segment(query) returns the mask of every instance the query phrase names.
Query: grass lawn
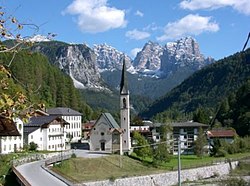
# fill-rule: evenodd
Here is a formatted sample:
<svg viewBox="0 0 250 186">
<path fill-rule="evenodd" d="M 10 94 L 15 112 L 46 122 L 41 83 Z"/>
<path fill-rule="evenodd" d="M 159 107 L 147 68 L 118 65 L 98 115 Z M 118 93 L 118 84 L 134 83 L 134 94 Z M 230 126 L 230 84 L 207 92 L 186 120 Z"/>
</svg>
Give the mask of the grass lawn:
<svg viewBox="0 0 250 186">
<path fill-rule="evenodd" d="M 173 156 L 170 162 L 167 162 L 162 165 L 162 167 L 158 168 L 153 167 L 151 164 L 142 163 L 141 161 L 135 160 L 126 156 L 122 156 L 122 167 L 120 167 L 120 156 L 116 155 L 104 156 L 106 157 L 88 159 L 90 158 L 72 158 L 63 162 L 61 165 L 52 166 L 52 170 L 63 176 L 69 180 L 75 183 L 108 179 L 113 180 L 117 178 L 145 175 L 175 170 L 177 169 L 178 161 L 177 156 Z M 225 158 L 221 158 L 207 157 L 199 158 L 193 155 L 182 155 L 181 160 L 182 168 L 192 168 L 202 166 L 210 165 L 215 162 L 221 161 L 225 161 L 227 158 L 234 159 L 242 158 L 246 157 L 250 157 L 250 153 L 239 154 L 229 155 Z"/>
<path fill-rule="evenodd" d="M 141 162 L 137 160 L 132 159 L 126 156 L 121 156 L 122 167 L 120 167 L 120 155 L 112 155 L 99 158 L 72 158 L 63 162 L 61 165 L 57 165 L 52 168 L 52 170 L 62 175 L 66 178 L 73 182 L 79 182 L 99 180 L 103 180 L 108 179 L 113 180 L 117 178 L 134 176 L 145 175 L 153 173 L 159 173 L 164 172 L 164 170 L 145 165 Z"/>
</svg>

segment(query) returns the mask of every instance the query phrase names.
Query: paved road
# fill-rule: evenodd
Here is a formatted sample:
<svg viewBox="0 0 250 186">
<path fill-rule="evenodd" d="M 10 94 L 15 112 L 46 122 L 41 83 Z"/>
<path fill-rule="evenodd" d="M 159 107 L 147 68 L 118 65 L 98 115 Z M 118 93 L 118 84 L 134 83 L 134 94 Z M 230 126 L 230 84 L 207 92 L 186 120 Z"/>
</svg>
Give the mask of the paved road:
<svg viewBox="0 0 250 186">
<path fill-rule="evenodd" d="M 29 163 L 16 167 L 16 168 L 32 186 L 64 186 L 69 185 L 54 176 L 42 168 L 41 166 L 44 165 L 45 160 L 40 160 L 42 161 L 38 161 Z M 75 153 L 77 157 L 94 158 L 100 157 L 102 156 L 106 156 L 107 154 L 100 153 L 87 151 L 88 150 L 74 150 L 74 154 Z"/>
</svg>

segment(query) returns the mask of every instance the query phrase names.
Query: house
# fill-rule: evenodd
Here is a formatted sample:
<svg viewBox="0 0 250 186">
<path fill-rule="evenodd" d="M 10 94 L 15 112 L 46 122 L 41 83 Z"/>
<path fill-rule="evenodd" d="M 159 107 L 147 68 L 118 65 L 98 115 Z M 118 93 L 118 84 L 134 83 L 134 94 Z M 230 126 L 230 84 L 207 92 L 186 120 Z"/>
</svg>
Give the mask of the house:
<svg viewBox="0 0 250 186">
<path fill-rule="evenodd" d="M 83 139 L 88 140 L 90 136 L 90 132 L 96 122 L 96 120 L 91 120 L 89 121 L 85 122 L 87 123 L 83 123 L 82 129 L 82 133 Z"/>
<path fill-rule="evenodd" d="M 208 130 L 206 133 L 208 141 L 209 139 L 210 144 L 213 144 L 213 139 L 215 139 L 215 138 L 224 140 L 229 143 L 233 143 L 235 136 L 237 136 L 237 134 L 235 130 L 229 129 L 215 129 L 211 130 Z"/>
<path fill-rule="evenodd" d="M 150 127 L 148 126 L 132 126 L 130 127 L 130 131 L 131 135 L 130 133 L 132 139 L 133 139 L 133 132 L 137 132 L 139 133 L 147 139 L 151 138 L 152 134 L 151 130 L 150 132 Z M 134 144 L 136 143 L 132 140 L 132 144 Z"/>
<path fill-rule="evenodd" d="M 82 119 L 82 115 L 81 113 L 70 108 L 60 107 L 56 107 L 58 108 L 52 108 L 47 110 L 47 113 L 51 116 L 59 116 L 67 122 L 70 124 L 68 125 L 66 125 L 65 131 L 67 135 L 66 135 L 68 142 L 78 142 L 82 137 L 82 125 L 81 123 Z"/>
<path fill-rule="evenodd" d="M 208 127 L 208 125 L 196 122 L 191 121 L 187 121 L 185 122 L 174 122 L 169 124 L 170 129 L 171 127 L 171 132 L 167 134 L 166 138 L 168 143 L 171 147 L 171 150 L 174 155 L 178 155 L 178 140 L 180 140 L 181 152 L 181 154 L 192 154 L 194 153 L 193 148 L 194 142 L 198 136 L 199 128 L 203 128 L 204 132 Z M 160 142 L 160 127 L 164 124 L 158 123 L 150 123 L 152 124 L 147 123 L 150 125 L 150 129 L 152 133 L 152 138 L 155 143 Z"/>
<path fill-rule="evenodd" d="M 120 150 L 120 144 L 122 131 L 121 131 L 120 127 L 114 119 L 110 113 L 102 113 L 97 120 L 90 132 L 90 150 L 95 151 L 115 152 Z"/>
<path fill-rule="evenodd" d="M 68 124 L 66 121 L 59 116 L 48 116 L 44 115 L 46 116 L 34 116 L 30 118 L 29 123 L 25 124 L 24 127 L 24 143 L 29 145 L 32 141 L 33 142 L 38 145 L 37 150 L 43 150 L 54 151 L 65 150 L 65 145 L 66 137 L 65 128 Z"/>
<path fill-rule="evenodd" d="M 23 124 L 22 120 L 18 119 L 18 118 L 13 120 L 2 116 L 0 116 L 0 154 L 4 154 L 14 152 L 21 151 L 23 147 Z"/>
</svg>

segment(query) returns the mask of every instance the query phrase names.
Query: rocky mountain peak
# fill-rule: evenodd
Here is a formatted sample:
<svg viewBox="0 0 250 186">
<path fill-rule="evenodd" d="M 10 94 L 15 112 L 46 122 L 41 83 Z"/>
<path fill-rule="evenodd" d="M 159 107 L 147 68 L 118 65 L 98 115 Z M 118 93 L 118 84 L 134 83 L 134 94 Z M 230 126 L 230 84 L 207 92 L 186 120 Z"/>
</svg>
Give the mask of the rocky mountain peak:
<svg viewBox="0 0 250 186">
<path fill-rule="evenodd" d="M 131 58 L 125 54 L 119 51 L 113 47 L 106 44 L 102 44 L 98 45 L 94 45 L 93 50 L 94 51 L 96 56 L 96 60 L 97 66 L 100 72 L 107 71 L 120 70 L 122 69 L 123 59 L 125 57 L 126 64 L 128 69 L 132 72 L 133 71 L 133 67 L 131 63 Z"/>
<path fill-rule="evenodd" d="M 160 56 L 163 54 L 163 47 L 157 43 L 155 42 L 150 41 L 146 43 L 143 48 L 137 55 L 133 62 L 135 69 L 141 72 L 151 71 L 155 71 L 159 69 L 161 64 Z"/>
</svg>

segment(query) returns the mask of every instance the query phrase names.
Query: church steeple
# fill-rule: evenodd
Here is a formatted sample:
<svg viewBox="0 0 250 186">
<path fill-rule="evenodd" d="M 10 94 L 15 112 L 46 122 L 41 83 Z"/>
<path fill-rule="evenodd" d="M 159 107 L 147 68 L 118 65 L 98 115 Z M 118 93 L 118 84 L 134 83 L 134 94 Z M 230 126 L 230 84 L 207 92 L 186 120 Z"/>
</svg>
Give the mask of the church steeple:
<svg viewBox="0 0 250 186">
<path fill-rule="evenodd" d="M 122 140 L 122 149 L 123 153 L 125 152 L 129 152 L 131 148 L 130 129 L 130 109 L 129 96 L 128 83 L 126 73 L 126 69 L 125 58 L 124 56 L 123 62 L 123 66 L 121 79 L 120 88 L 120 122 L 121 122 L 120 126 L 123 131 Z"/>
<path fill-rule="evenodd" d="M 126 73 L 126 67 L 125 58 L 124 56 L 123 63 L 122 74 L 120 86 L 120 94 L 123 95 L 127 95 L 129 93 L 128 90 L 128 85 Z"/>
</svg>

